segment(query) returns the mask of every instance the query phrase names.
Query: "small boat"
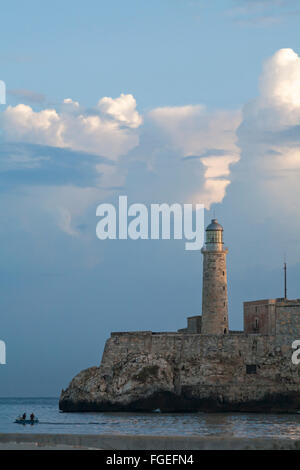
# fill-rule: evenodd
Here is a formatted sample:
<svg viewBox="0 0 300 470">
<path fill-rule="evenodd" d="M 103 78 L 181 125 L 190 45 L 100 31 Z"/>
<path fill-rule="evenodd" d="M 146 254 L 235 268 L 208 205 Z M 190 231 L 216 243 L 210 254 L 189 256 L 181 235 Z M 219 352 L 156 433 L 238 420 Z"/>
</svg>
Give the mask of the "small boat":
<svg viewBox="0 0 300 470">
<path fill-rule="evenodd" d="M 23 419 L 22 417 L 18 417 L 14 422 L 14 423 L 21 424 L 31 424 L 31 425 L 39 423 L 39 420 L 36 418 L 32 420 L 28 419 Z"/>
</svg>

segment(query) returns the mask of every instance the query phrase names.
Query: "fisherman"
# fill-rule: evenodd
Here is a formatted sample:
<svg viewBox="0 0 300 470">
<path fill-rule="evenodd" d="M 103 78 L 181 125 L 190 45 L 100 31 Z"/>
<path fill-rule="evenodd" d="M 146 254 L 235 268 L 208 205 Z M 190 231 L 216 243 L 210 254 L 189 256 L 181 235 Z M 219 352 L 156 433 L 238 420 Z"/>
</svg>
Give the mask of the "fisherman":
<svg viewBox="0 0 300 470">
<path fill-rule="evenodd" d="M 23 419 L 25 422 L 26 418 L 26 413 L 23 413 L 22 417 L 22 421 Z"/>
<path fill-rule="evenodd" d="M 30 420 L 33 421 L 34 421 L 35 417 L 34 413 L 32 412 L 30 416 Z"/>
</svg>

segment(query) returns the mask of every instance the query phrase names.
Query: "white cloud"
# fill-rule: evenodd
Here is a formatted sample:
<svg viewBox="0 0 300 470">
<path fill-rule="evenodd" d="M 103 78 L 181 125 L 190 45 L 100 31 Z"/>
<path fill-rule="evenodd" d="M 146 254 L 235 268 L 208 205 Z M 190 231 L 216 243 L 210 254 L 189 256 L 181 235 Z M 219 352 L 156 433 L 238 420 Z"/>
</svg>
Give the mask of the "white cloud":
<svg viewBox="0 0 300 470">
<path fill-rule="evenodd" d="M 76 109 L 78 109 L 80 105 L 79 106 L 79 102 L 75 101 L 74 102 L 71 98 L 67 98 L 63 100 L 63 104 L 73 107 Z"/>
<path fill-rule="evenodd" d="M 244 107 L 243 114 L 243 121 L 239 131 L 240 143 L 247 143 L 248 146 L 259 147 L 259 154 L 268 152 L 268 162 L 272 161 L 275 166 L 280 165 L 286 160 L 291 166 L 291 159 L 287 152 L 290 148 L 294 154 L 298 147 L 297 139 L 300 140 L 300 136 L 297 132 L 297 128 L 300 124 L 300 58 L 292 49 L 281 49 L 265 62 L 260 80 L 260 96 L 255 100 Z"/>
<path fill-rule="evenodd" d="M 122 93 L 119 98 L 113 99 L 109 97 L 105 97 L 99 100 L 98 105 L 101 112 L 111 117 L 120 123 L 131 128 L 135 128 L 139 127 L 142 123 L 142 118 L 136 110 L 136 101 L 134 97 L 130 94 L 126 95 Z"/>
<path fill-rule="evenodd" d="M 230 180 L 222 179 L 211 178 L 204 181 L 204 183 L 201 189 L 198 193 L 193 194 L 188 202 L 195 204 L 203 201 L 203 202 L 208 210 L 212 204 L 221 203 L 226 195 L 226 188 L 230 185 L 231 181 Z"/>
<path fill-rule="evenodd" d="M 4 131 L 4 136 L 6 140 L 19 142 L 18 141 L 30 142 L 61 147 L 65 146 L 63 141 L 62 134 L 64 130 L 64 124 L 55 109 L 46 109 L 35 113 L 29 105 L 20 104 L 14 107 L 10 106 L 3 112 L 2 119 L 2 127 Z"/>
<path fill-rule="evenodd" d="M 61 110 L 47 109 L 40 111 L 35 111 L 29 106 L 21 104 L 14 107 L 10 106 L 5 110 L 2 116 L 2 124 L 5 139 L 9 141 L 33 143 L 58 147 L 66 147 L 78 151 L 82 151 L 96 154 L 115 160 L 124 155 L 138 144 L 139 139 L 135 129 L 141 125 L 142 120 L 136 109 L 136 103 L 132 95 L 122 95 L 118 99 L 102 98 L 94 114 L 89 114 L 80 108 L 79 103 L 68 98 L 64 100 Z"/>
<path fill-rule="evenodd" d="M 111 120 L 107 120 L 101 116 L 81 114 L 77 116 L 67 115 L 64 119 L 65 129 L 63 134 L 65 146 L 77 150 L 97 154 L 108 158 L 112 160 L 117 160 L 120 156 L 125 155 L 133 148 L 138 145 L 139 141 L 138 134 L 131 129 L 121 127 L 118 122 Z"/>
<path fill-rule="evenodd" d="M 271 106 L 279 111 L 284 113 L 284 118 L 289 120 L 290 118 L 294 119 L 293 111 L 299 113 L 300 105 L 300 58 L 292 49 L 286 48 L 278 51 L 268 60 L 265 62 L 262 75 L 260 79 L 260 86 L 261 96 L 257 103 L 261 107 Z M 279 118 L 277 114 L 276 120 Z"/>
<path fill-rule="evenodd" d="M 46 207 L 53 207 L 58 214 L 56 221 L 61 230 L 73 236 L 80 234 L 76 228 L 76 221 L 89 205 L 106 197 L 124 185 L 129 191 L 138 188 L 137 199 L 147 194 L 152 197 L 162 200 L 177 200 L 203 203 L 208 207 L 223 200 L 230 181 L 231 165 L 239 160 L 239 150 L 235 143 L 235 131 L 240 121 L 240 113 L 236 111 L 208 111 L 204 105 L 191 105 L 179 107 L 166 107 L 153 109 L 148 115 L 142 134 L 137 130 L 143 124 L 143 119 L 136 109 L 136 102 L 133 96 L 121 94 L 117 99 L 107 97 L 101 98 L 94 110 L 88 111 L 81 107 L 78 102 L 66 97 L 59 109 L 45 109 L 39 112 L 26 105 L 9 106 L 2 114 L 2 125 L 5 140 L 65 148 L 106 157 L 111 160 L 111 165 L 99 160 L 99 164 L 95 164 L 95 171 L 99 176 L 99 188 L 77 188 L 70 185 L 58 186 L 54 189 L 45 188 L 45 194 L 40 187 L 41 201 Z M 155 190 L 151 187 L 146 188 L 143 182 L 134 182 L 129 174 L 132 162 L 145 161 L 147 170 L 143 175 L 147 180 L 149 173 L 157 173 Z M 79 196 L 85 204 L 76 204 Z M 191 161 L 187 162 L 183 159 L 191 157 Z"/>
<path fill-rule="evenodd" d="M 224 149 L 233 154 L 238 154 L 239 150 L 235 143 L 236 137 L 235 132 L 241 120 L 241 115 L 239 111 L 208 111 L 203 105 L 197 105 L 193 106 L 156 108 L 148 114 L 154 122 L 168 137 L 172 146 L 180 150 L 184 157 L 204 154 L 207 150 L 214 149 L 224 151 Z"/>
<path fill-rule="evenodd" d="M 92 187 L 83 188 L 70 185 L 59 185 L 52 187 L 44 186 L 32 188 L 32 194 L 39 193 L 40 204 L 56 215 L 55 220 L 60 229 L 72 236 L 76 236 L 80 234 L 76 228 L 76 220 L 89 206 L 106 197 L 113 192 L 112 187 L 121 186 L 125 182 L 126 170 L 118 167 L 118 160 L 139 144 L 139 137 L 137 129 L 142 124 L 142 119 L 136 109 L 136 102 L 132 95 L 121 95 L 118 99 L 102 98 L 94 110 L 88 112 L 70 98 L 65 99 L 59 109 L 47 109 L 36 111 L 30 106 L 23 104 L 15 106 L 8 106 L 1 116 L 1 125 L 3 132 L 3 137 L 6 142 L 37 144 L 57 148 L 67 148 L 78 152 L 83 151 L 82 159 L 84 162 L 85 154 L 94 154 L 112 160 L 111 164 L 103 162 L 100 158 L 99 163 L 94 166 L 99 182 L 98 188 Z M 10 159 L 13 168 L 20 167 L 20 163 L 11 154 Z M 75 158 L 73 164 L 79 166 Z M 36 157 L 32 163 L 37 164 Z"/>
<path fill-rule="evenodd" d="M 197 168 L 199 175 L 199 188 L 196 192 L 189 196 L 189 200 L 204 203 L 208 209 L 212 203 L 218 203 L 222 201 L 226 193 L 226 189 L 230 182 L 230 165 L 236 163 L 239 159 L 239 149 L 236 144 L 236 130 L 241 120 L 241 113 L 237 111 L 226 111 L 222 110 L 208 111 L 205 106 L 200 105 L 190 106 L 157 108 L 150 112 L 150 117 L 169 140 L 171 147 L 182 153 L 182 157 L 189 157 L 198 156 L 202 165 Z M 195 172 L 195 167 L 191 170 Z"/>
<path fill-rule="evenodd" d="M 205 174 L 205 178 L 216 178 L 230 175 L 230 165 L 239 161 L 239 155 L 223 155 L 221 156 L 213 156 L 205 157 L 201 158 L 202 163 L 206 168 Z"/>
<path fill-rule="evenodd" d="M 242 161 L 249 162 L 256 171 L 257 182 L 263 186 L 265 198 L 269 200 L 269 208 L 277 211 L 281 208 L 289 212 L 299 212 L 299 206 L 294 202 L 300 198 L 299 179 L 297 172 L 300 168 L 300 57 L 291 49 L 281 49 L 265 62 L 260 80 L 260 96 L 244 107 L 242 123 L 238 131 L 239 139 L 239 145 L 242 151 Z"/>
</svg>

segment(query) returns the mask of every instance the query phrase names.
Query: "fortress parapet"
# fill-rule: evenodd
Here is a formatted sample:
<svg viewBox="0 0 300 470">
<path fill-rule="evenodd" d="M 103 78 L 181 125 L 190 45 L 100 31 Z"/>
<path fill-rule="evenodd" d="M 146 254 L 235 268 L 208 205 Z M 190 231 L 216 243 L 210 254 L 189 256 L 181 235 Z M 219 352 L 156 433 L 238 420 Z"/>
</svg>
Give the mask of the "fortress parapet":
<svg viewBox="0 0 300 470">
<path fill-rule="evenodd" d="M 277 335 L 300 335 L 300 299 L 289 300 L 282 298 L 277 298 L 244 302 L 244 332 L 250 334 Z"/>
</svg>

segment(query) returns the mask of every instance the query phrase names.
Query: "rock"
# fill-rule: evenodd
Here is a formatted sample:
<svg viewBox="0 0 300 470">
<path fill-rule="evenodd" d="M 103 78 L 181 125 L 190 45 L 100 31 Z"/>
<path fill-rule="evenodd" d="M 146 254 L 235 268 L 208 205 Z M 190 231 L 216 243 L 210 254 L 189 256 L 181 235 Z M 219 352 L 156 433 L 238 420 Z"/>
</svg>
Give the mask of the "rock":
<svg viewBox="0 0 300 470">
<path fill-rule="evenodd" d="M 60 405 L 60 409 L 67 411 L 105 410 L 109 409 L 114 410 L 129 409 L 126 407 L 138 409 L 145 406 L 140 404 L 142 396 L 142 401 L 148 400 L 159 391 L 159 393 L 166 392 L 172 392 L 174 388 L 173 381 L 173 372 L 171 367 L 165 359 L 154 357 L 151 355 L 143 355 L 138 357 L 134 357 L 129 361 L 117 363 L 114 367 L 110 376 L 106 375 L 101 372 L 101 368 L 93 367 L 80 372 L 71 382 L 67 390 L 61 392 Z M 151 409 L 157 407 L 153 405 Z"/>
</svg>

